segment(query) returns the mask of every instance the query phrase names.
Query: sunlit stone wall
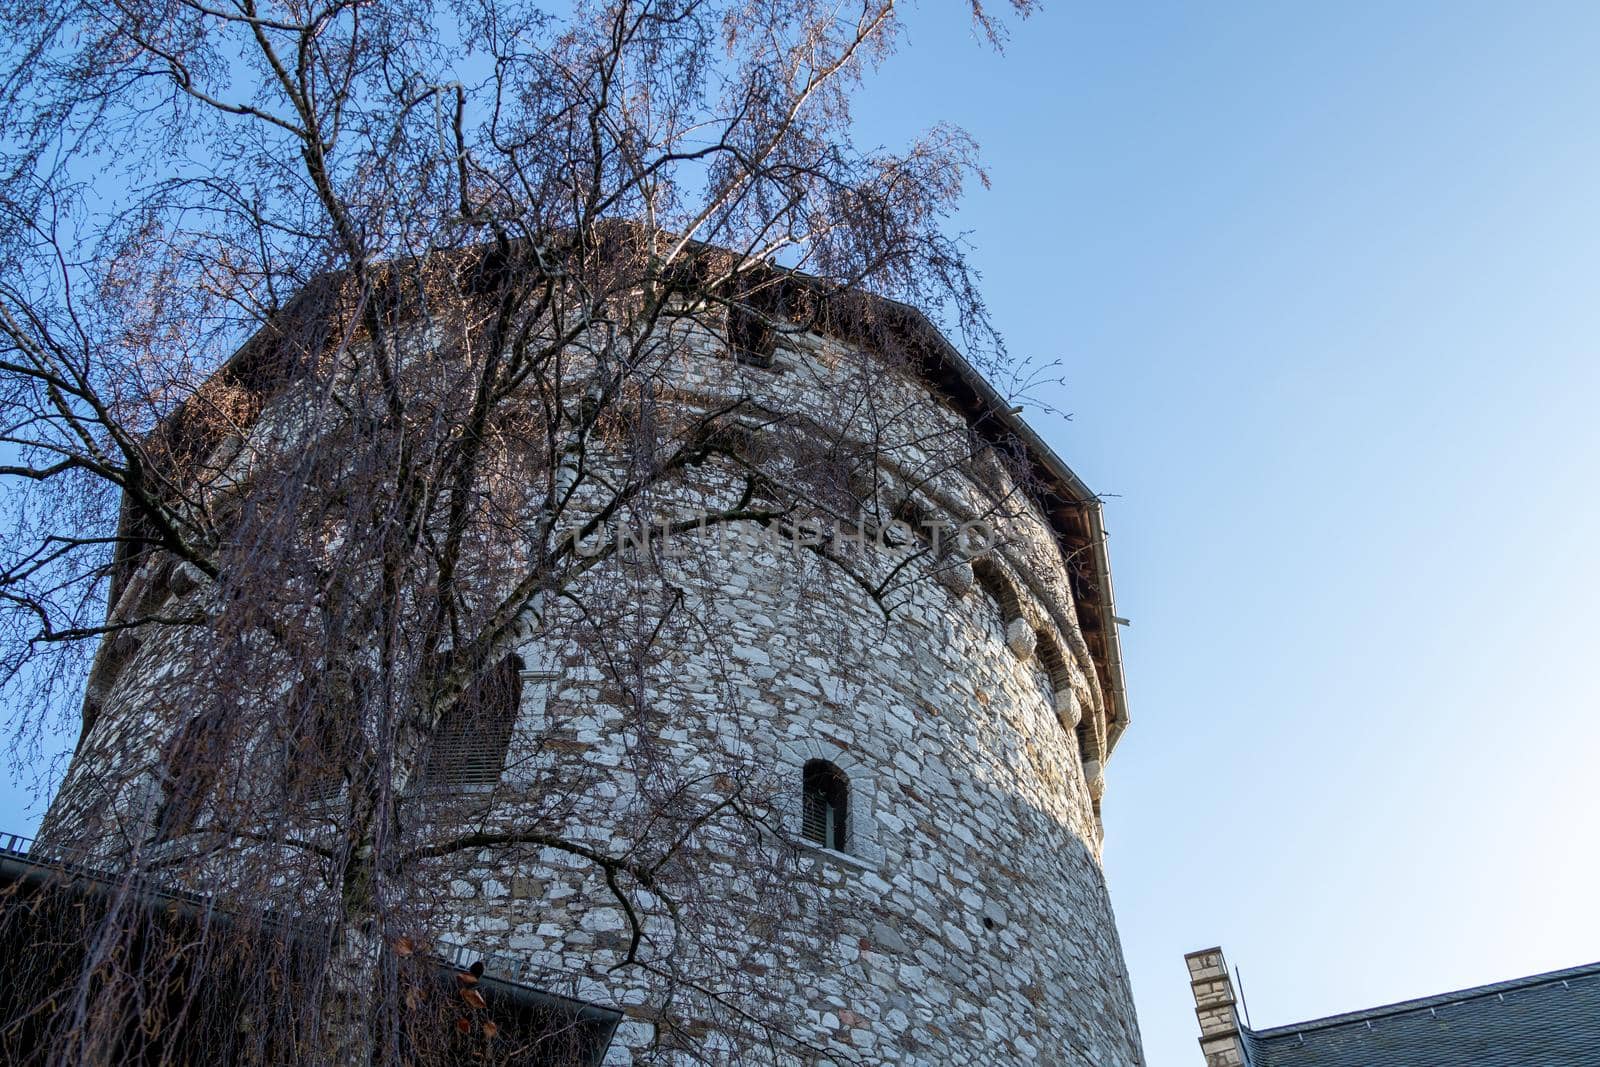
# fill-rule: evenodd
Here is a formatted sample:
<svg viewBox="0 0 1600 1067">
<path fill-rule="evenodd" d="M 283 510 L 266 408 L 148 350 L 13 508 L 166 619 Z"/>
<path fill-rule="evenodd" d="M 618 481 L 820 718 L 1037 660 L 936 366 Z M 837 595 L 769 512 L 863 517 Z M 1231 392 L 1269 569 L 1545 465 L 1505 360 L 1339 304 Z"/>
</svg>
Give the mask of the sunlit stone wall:
<svg viewBox="0 0 1600 1067">
<path fill-rule="evenodd" d="M 757 906 L 699 910 L 690 918 L 727 978 L 747 984 L 824 1063 L 1121 1065 L 1142 1062 L 1128 981 L 1100 863 L 1099 805 L 1108 706 L 1079 626 L 1061 548 L 1025 492 L 991 454 L 971 455 L 964 420 L 915 376 L 873 368 L 870 357 L 816 334 L 786 340 L 770 369 L 736 363 L 716 334 L 692 330 L 670 377 L 681 404 L 709 406 L 737 395 L 881 442 L 885 492 L 910 494 L 920 515 L 990 530 L 977 552 L 945 554 L 880 602 L 842 570 L 750 523 L 680 539 L 675 557 L 603 571 L 596 584 L 626 572 L 630 610 L 681 595 L 685 612 L 644 672 L 648 722 L 576 624 L 527 635 L 521 710 L 500 784 L 442 802 L 469 806 L 483 832 L 547 825 L 600 851 L 624 849 L 639 831 L 638 813 L 675 788 L 695 797 L 746 794 L 792 842 L 782 854 L 730 840 L 726 857 L 703 845 L 693 855 L 709 900 L 757 897 L 774 873 L 800 889 L 795 909 L 770 915 Z M 553 848 L 507 865 L 504 852 L 457 853 L 420 868 L 439 890 L 432 929 L 526 983 L 625 1011 L 607 1064 L 661 1062 L 662 1050 L 684 1042 L 736 1062 L 794 1062 L 748 1038 L 720 1039 L 714 1019 L 662 1022 L 662 977 L 620 966 L 631 946 L 629 920 L 591 864 Z M 182 650 L 152 641 L 123 663 L 53 815 L 57 837 L 84 839 L 138 821 L 173 710 L 160 705 L 162 671 Z M 800 836 L 801 769 L 809 759 L 828 759 L 849 777 L 850 826 L 845 849 L 834 852 Z M 672 962 L 672 926 L 645 893 L 646 957 Z M 677 502 L 686 511 L 725 499 L 730 479 L 713 468 Z M 864 568 L 880 576 L 918 545 L 848 548 L 878 557 Z"/>
</svg>

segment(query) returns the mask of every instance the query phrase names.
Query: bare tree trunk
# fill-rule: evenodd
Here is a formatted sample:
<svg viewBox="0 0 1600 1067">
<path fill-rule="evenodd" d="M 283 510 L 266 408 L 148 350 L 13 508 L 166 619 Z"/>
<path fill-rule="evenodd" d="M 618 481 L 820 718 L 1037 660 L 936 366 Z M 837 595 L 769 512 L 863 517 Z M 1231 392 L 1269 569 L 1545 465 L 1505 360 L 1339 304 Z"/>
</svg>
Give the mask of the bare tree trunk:
<svg viewBox="0 0 1600 1067">
<path fill-rule="evenodd" d="M 374 1062 L 376 1036 L 374 1028 L 381 952 L 383 948 L 371 918 L 357 921 L 344 920 L 338 924 L 325 982 L 321 1010 L 324 1038 L 321 1043 L 327 1063 L 341 1067 L 367 1067 Z"/>
</svg>

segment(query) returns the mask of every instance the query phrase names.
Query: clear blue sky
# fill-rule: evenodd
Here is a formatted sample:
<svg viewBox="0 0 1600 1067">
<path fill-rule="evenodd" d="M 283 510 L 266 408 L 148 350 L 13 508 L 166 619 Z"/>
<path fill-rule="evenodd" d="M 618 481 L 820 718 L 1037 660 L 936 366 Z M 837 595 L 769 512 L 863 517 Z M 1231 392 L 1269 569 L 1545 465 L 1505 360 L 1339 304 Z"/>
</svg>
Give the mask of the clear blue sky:
<svg viewBox="0 0 1600 1067">
<path fill-rule="evenodd" d="M 1266 1026 L 1600 958 L 1600 708 L 1600 563 L 1600 436 L 1594 428 L 1600 384 L 1600 5 L 1519 3 L 1221 4 L 1053 5 L 1020 28 L 1003 58 L 984 51 L 942 2 L 914 13 L 910 46 L 873 82 L 860 119 L 867 138 L 902 141 L 914 125 L 950 119 L 981 140 L 994 188 L 972 193 L 958 224 L 973 231 L 990 301 L 1015 353 L 1063 360 L 1069 384 L 1054 400 L 1074 417 L 1036 424 L 1108 503 L 1134 723 L 1108 768 L 1106 865 L 1153 1067 L 1199 1067 L 1182 953 L 1219 942 L 1242 971 L 1254 1023 Z M 26 829 L 38 819 L 13 792 L 0 798 L 1 828 Z"/>
<path fill-rule="evenodd" d="M 925 3 L 906 49 L 875 83 L 862 124 L 873 138 L 896 139 L 912 117 L 954 120 L 981 140 L 994 188 L 971 194 L 959 224 L 973 231 L 990 301 L 1015 353 L 1063 359 L 1069 386 L 1053 399 L 1074 417 L 1036 424 L 1107 503 L 1134 722 L 1108 768 L 1106 866 L 1152 1065 L 1200 1064 L 1182 953 L 1220 943 L 1242 972 L 1254 1023 L 1265 1026 L 1600 959 L 1600 608 L 1600 432 L 1600 5 L 1531 3 L 1191 4 L 1049 4 L 997 59 L 973 44 L 961 20 Z"/>
</svg>

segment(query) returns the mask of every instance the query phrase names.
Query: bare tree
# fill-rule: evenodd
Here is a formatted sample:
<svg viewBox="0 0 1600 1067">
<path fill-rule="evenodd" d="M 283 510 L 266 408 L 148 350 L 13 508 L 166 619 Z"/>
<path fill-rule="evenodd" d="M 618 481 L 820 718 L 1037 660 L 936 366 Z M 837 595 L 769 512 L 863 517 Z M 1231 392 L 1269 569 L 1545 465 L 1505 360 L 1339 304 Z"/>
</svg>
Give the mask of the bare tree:
<svg viewBox="0 0 1600 1067">
<path fill-rule="evenodd" d="M 964 434 L 908 444 L 893 363 L 917 359 L 918 306 L 945 320 L 981 356 L 1001 360 L 960 245 L 940 228 L 976 164 L 964 133 L 939 126 L 900 152 L 854 145 L 849 104 L 864 72 L 895 49 L 901 24 L 893 3 L 583 1 L 563 18 L 514 0 L 440 4 L 170 2 L 0 5 L 11 33 L 0 97 L 0 443 L 6 529 L 0 556 L 0 669 L 20 742 L 81 709 L 80 759 L 52 811 L 48 837 L 120 872 L 114 894 L 88 918 L 82 965 L 39 972 L 38 1002 L 52 1005 L 41 1063 L 176 1057 L 177 1034 L 237 1059 L 402 1063 L 485 1036 L 460 989 L 431 996 L 418 960 L 436 956 L 436 900 L 461 856 L 510 870 L 529 857 L 562 857 L 603 882 L 627 917 L 616 965 L 654 984 L 663 1048 L 708 1049 L 708 1025 L 775 1049 L 805 1050 L 761 999 L 760 970 L 716 955 L 721 928 L 782 930 L 798 908 L 772 810 L 775 787 L 736 754 L 687 776 L 660 754 L 660 725 L 678 704 L 671 649 L 719 647 L 710 573 L 652 558 L 662 544 L 716 530 L 777 530 L 892 612 L 906 583 L 958 564 L 907 508 L 911 493 L 972 455 Z M 458 789 L 538 671 L 512 659 L 531 645 L 593 663 L 637 760 L 601 774 L 563 758 L 559 730 L 522 742 L 523 786 L 509 816 L 490 794 Z M 871 350 L 846 372 L 858 385 L 797 414 L 748 389 L 696 394 L 695 374 L 712 342 L 756 364 L 786 343 L 822 331 Z M 202 945 L 159 925 L 137 901 L 153 886 L 206 893 Z M 903 551 L 869 558 L 811 529 L 824 520 L 895 529 Z M 572 830 L 594 822 L 593 791 L 622 773 L 630 801 L 607 809 L 608 842 Z M 195 1029 L 212 994 L 256 1013 L 233 1029 Z M 974 2 L 973 24 L 993 37 L 1000 27 Z"/>
</svg>

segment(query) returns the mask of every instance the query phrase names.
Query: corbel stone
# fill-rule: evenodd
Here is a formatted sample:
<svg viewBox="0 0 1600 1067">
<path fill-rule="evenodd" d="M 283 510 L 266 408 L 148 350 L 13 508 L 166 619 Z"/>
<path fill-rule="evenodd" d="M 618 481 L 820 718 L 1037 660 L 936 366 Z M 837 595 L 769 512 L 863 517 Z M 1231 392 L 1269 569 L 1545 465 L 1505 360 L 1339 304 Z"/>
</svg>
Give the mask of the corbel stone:
<svg viewBox="0 0 1600 1067">
<path fill-rule="evenodd" d="M 1034 629 L 1025 618 L 1020 617 L 1012 620 L 1007 624 L 1005 638 L 1007 646 L 1019 660 L 1026 660 L 1033 655 L 1038 641 Z"/>
</svg>

